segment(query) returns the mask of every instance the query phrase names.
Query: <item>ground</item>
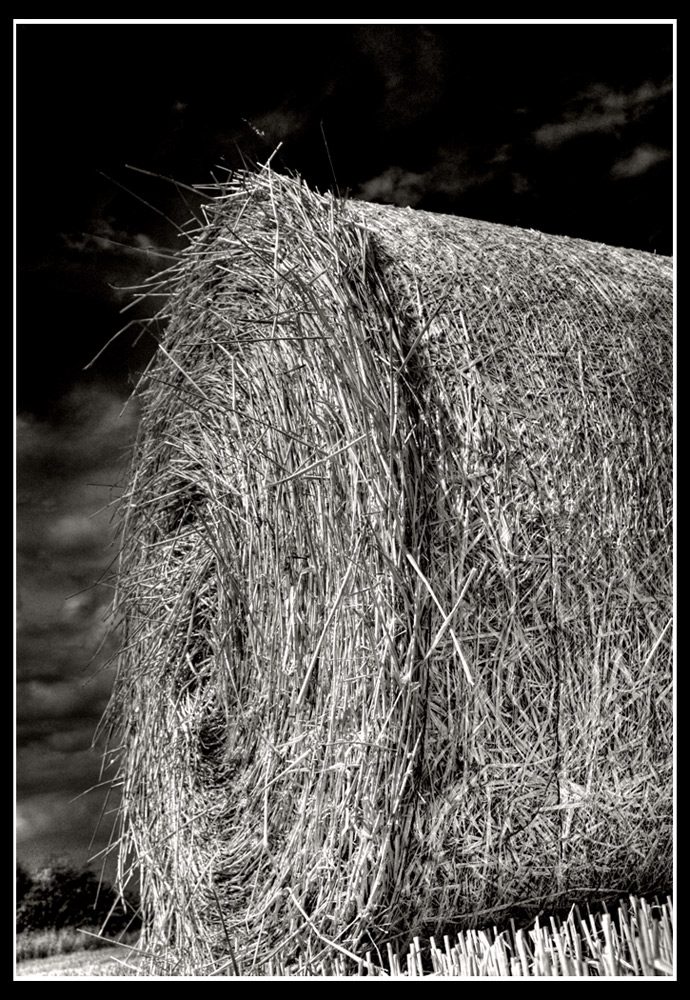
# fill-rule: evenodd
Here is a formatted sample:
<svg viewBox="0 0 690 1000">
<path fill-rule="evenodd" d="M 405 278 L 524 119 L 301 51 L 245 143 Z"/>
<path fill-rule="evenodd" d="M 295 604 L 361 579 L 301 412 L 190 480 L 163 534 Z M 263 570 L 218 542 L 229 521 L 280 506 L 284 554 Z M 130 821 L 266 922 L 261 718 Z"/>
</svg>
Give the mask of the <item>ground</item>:
<svg viewBox="0 0 690 1000">
<path fill-rule="evenodd" d="M 122 948 L 108 948 L 96 950 L 80 951 L 68 954 L 24 961 L 17 964 L 15 978 L 90 977 L 111 977 L 134 976 L 133 971 L 124 967 L 122 963 L 127 960 L 127 952 Z"/>
</svg>

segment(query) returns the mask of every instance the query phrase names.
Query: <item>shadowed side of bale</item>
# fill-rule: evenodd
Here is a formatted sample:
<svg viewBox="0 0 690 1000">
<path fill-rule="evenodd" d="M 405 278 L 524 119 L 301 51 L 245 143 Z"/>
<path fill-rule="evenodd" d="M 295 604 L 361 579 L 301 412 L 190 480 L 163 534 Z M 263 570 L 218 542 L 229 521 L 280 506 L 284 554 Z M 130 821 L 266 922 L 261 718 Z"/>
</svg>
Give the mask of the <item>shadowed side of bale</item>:
<svg viewBox="0 0 690 1000">
<path fill-rule="evenodd" d="M 110 719 L 120 729 L 123 848 L 139 857 L 150 947 L 165 953 L 168 971 L 229 969 L 236 954 L 244 964 L 320 960 L 335 947 L 353 955 L 427 935 L 577 902 L 667 889 L 671 879 L 671 267 L 664 258 L 476 222 L 331 199 L 267 170 L 220 187 L 179 263 L 164 276 L 166 334 L 142 387 L 143 421 L 123 510 L 123 542 L 117 603 L 125 631 Z"/>
</svg>

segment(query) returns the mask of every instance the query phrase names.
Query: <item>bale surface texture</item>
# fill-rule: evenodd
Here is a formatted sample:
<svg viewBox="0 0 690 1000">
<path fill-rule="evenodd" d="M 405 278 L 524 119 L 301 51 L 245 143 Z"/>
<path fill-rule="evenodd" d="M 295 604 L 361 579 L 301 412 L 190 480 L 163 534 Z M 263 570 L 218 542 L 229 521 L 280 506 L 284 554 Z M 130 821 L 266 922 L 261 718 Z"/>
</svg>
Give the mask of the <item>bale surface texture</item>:
<svg viewBox="0 0 690 1000">
<path fill-rule="evenodd" d="M 487 925 L 578 902 L 668 891 L 672 877 L 672 561 L 672 262 L 667 258 L 492 224 L 318 195 L 296 180 L 265 169 L 209 190 L 210 203 L 177 263 L 158 279 L 165 333 L 140 389 L 143 416 L 131 476 L 122 504 L 122 548 L 117 603 L 125 634 L 109 719 L 119 732 L 123 854 L 138 858 L 151 949 L 204 969 L 313 959 L 405 947 L 414 936 Z"/>
</svg>

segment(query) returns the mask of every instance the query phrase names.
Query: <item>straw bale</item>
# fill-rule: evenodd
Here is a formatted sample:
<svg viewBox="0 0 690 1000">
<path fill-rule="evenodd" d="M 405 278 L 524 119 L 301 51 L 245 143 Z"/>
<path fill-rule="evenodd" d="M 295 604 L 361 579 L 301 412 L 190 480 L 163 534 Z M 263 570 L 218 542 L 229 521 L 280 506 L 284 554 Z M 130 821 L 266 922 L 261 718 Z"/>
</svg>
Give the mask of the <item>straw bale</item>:
<svg viewBox="0 0 690 1000">
<path fill-rule="evenodd" d="M 672 780 L 671 476 L 672 472 L 672 262 L 668 258 L 488 223 L 333 198 L 267 168 L 209 188 L 206 214 L 172 268 L 150 290 L 164 296 L 165 334 L 139 389 L 143 416 L 130 479 L 122 504 L 122 546 L 117 602 L 124 635 L 109 721 L 118 734 L 122 856 L 139 859 L 149 949 L 165 956 L 167 971 L 210 970 L 323 961 L 407 947 L 416 935 L 441 935 L 582 902 L 669 890 L 671 882 Z"/>
</svg>

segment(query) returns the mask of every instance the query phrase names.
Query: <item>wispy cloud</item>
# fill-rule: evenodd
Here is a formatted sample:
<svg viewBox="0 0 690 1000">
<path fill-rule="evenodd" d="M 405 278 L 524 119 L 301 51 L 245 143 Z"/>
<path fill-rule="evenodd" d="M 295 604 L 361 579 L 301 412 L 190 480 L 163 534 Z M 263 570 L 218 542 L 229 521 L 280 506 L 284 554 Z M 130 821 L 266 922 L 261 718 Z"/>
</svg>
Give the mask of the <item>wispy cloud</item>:
<svg viewBox="0 0 690 1000">
<path fill-rule="evenodd" d="M 455 197 L 489 182 L 498 174 L 508 169 L 500 156 L 491 157 L 487 160 L 476 159 L 472 164 L 467 154 L 459 149 L 441 148 L 436 151 L 434 164 L 425 172 L 414 172 L 397 165 L 391 166 L 381 173 L 361 183 L 357 192 L 357 197 L 369 201 L 375 200 L 404 207 L 416 207 L 430 193 Z"/>
<path fill-rule="evenodd" d="M 74 481 L 75 474 L 89 475 L 100 469 L 116 466 L 125 455 L 137 427 L 138 417 L 136 403 L 124 404 L 119 396 L 98 387 L 82 385 L 75 388 L 63 399 L 61 409 L 62 419 L 54 422 L 43 421 L 30 415 L 20 415 L 17 420 L 16 433 L 18 476 L 18 498 L 20 503 L 31 503 L 46 495 L 56 503 L 60 498 L 66 501 L 66 511 L 74 512 L 75 497 L 65 495 L 66 483 Z M 64 479 L 60 493 L 56 493 L 51 479 Z"/>
<path fill-rule="evenodd" d="M 78 791 L 56 790 L 28 795 L 18 803 L 15 818 L 17 859 L 31 868 L 37 868 L 58 859 L 65 860 L 79 868 L 84 867 L 90 859 L 94 859 L 94 868 L 98 870 L 101 863 L 98 855 L 108 847 L 113 821 L 112 812 L 103 816 L 107 790 L 101 788 L 81 797 Z M 113 881 L 116 874 L 114 858 L 105 863 L 106 877 Z M 112 796 L 108 801 L 108 809 L 112 810 L 114 803 Z"/>
<path fill-rule="evenodd" d="M 132 233 L 114 229 L 108 221 L 102 220 L 93 228 L 95 232 L 75 233 L 60 233 L 62 242 L 68 249 L 83 252 L 108 250 L 114 247 L 125 256 L 138 254 L 142 251 L 156 253 L 160 250 L 150 235 L 143 233 Z"/>
<path fill-rule="evenodd" d="M 105 699 L 101 682 L 84 690 L 90 664 L 106 635 L 105 618 L 112 594 L 109 586 L 102 584 L 116 555 L 114 527 L 109 504 L 117 494 L 116 484 L 123 476 L 137 421 L 135 408 L 122 410 L 122 401 L 102 390 L 81 390 L 71 394 L 67 418 L 58 426 L 31 418 L 20 418 L 17 428 L 17 561 L 18 616 L 17 647 L 18 716 L 30 728 L 41 719 L 42 712 L 73 717 L 86 714 L 96 718 Z"/>
<path fill-rule="evenodd" d="M 108 636 L 107 616 L 112 591 L 101 584 L 116 554 L 114 530 L 108 504 L 115 494 L 112 487 L 122 478 L 137 423 L 137 411 L 113 395 L 100 389 L 82 387 L 67 398 L 63 420 L 57 425 L 26 416 L 17 420 L 17 578 L 19 605 L 17 637 L 17 780 L 19 796 L 17 823 L 19 857 L 38 857 L 49 849 L 80 856 L 80 864 L 85 862 L 98 808 L 92 798 L 69 801 L 99 780 L 99 756 L 90 749 L 96 726 L 109 697 L 113 673 L 101 669 L 116 645 Z"/>
<path fill-rule="evenodd" d="M 640 176 L 658 164 L 670 159 L 670 151 L 648 144 L 641 144 L 635 148 L 631 154 L 616 161 L 613 165 L 610 172 L 613 179 L 622 179 Z"/>
<path fill-rule="evenodd" d="M 359 186 L 358 197 L 366 201 L 379 201 L 404 207 L 415 207 L 423 198 L 428 186 L 428 174 L 415 173 L 398 166 L 392 166 L 380 174 L 364 182 Z"/>
<path fill-rule="evenodd" d="M 59 720 L 64 724 L 75 725 L 80 732 L 84 719 L 99 718 L 109 697 L 112 678 L 107 674 L 102 672 L 89 676 L 84 669 L 79 677 L 32 679 L 20 684 L 18 688 L 18 721 L 21 726 L 27 726 L 32 722 L 50 720 Z M 94 732 L 93 724 L 89 724 L 90 735 L 89 742 Z M 45 767 L 42 774 L 45 779 Z"/>
<path fill-rule="evenodd" d="M 555 147 L 579 137 L 600 133 L 615 133 L 629 123 L 637 120 L 649 112 L 657 101 L 666 96 L 672 90 L 672 81 L 668 80 L 659 85 L 649 80 L 631 91 L 617 90 L 601 83 L 596 84 L 579 93 L 568 102 L 559 120 L 545 123 L 535 130 L 534 139 L 537 144 L 546 147 Z"/>
</svg>

